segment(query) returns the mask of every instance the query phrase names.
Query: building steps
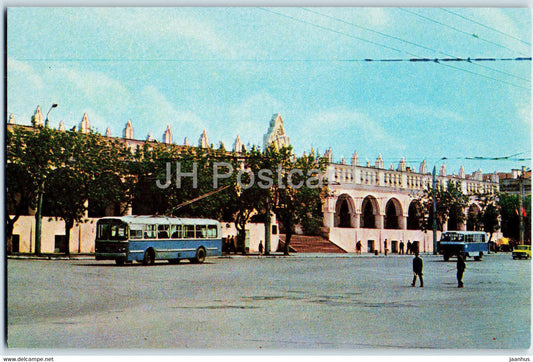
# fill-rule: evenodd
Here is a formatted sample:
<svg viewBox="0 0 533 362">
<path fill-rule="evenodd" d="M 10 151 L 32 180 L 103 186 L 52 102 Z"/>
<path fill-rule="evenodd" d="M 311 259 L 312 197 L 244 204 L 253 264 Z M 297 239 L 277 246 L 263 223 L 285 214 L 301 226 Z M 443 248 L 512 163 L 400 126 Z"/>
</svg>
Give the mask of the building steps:
<svg viewBox="0 0 533 362">
<path fill-rule="evenodd" d="M 291 238 L 289 247 L 291 252 L 304 253 L 347 253 L 343 249 L 339 247 L 327 239 L 319 236 L 292 235 Z M 286 236 L 285 234 L 279 234 L 280 244 L 280 248 L 282 251 L 285 244 Z"/>
</svg>

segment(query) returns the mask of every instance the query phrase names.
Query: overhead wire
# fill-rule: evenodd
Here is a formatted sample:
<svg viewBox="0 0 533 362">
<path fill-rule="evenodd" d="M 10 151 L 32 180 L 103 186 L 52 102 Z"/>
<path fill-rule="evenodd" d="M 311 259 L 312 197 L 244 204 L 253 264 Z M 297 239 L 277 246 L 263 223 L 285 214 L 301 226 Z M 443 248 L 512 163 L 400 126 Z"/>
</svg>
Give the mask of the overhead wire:
<svg viewBox="0 0 533 362">
<path fill-rule="evenodd" d="M 312 26 L 324 30 L 349 37 L 355 39 L 375 45 L 399 52 L 401 52 L 417 57 L 421 59 L 425 59 L 416 54 L 414 54 L 405 50 L 402 50 L 395 48 L 376 42 L 372 41 L 359 37 L 344 32 L 320 25 L 285 14 L 266 8 L 257 7 L 256 9 L 271 13 L 276 15 L 290 19 L 294 21 Z M 519 88 L 527 90 L 531 89 L 510 82 L 472 71 L 462 68 L 457 67 L 449 64 L 437 62 L 437 63 L 450 68 L 461 71 L 488 79 Z"/>
<path fill-rule="evenodd" d="M 300 8 L 303 10 L 317 15 L 337 21 L 351 26 L 371 32 L 385 37 L 397 40 L 401 42 L 415 46 L 419 48 L 442 54 L 447 56 L 457 58 L 450 54 L 434 49 L 424 46 L 423 45 L 388 34 L 366 27 L 350 22 L 344 20 L 339 18 L 306 8 Z M 492 71 L 510 76 L 519 79 L 530 82 L 531 80 L 500 70 L 478 64 L 475 65 Z"/>
<path fill-rule="evenodd" d="M 481 41 L 500 47 L 509 50 L 513 52 L 517 52 L 516 51 L 512 49 L 500 44 L 483 38 L 475 34 L 470 33 L 457 28 L 434 19 L 418 13 L 413 11 L 408 10 L 404 8 L 398 8 L 398 10 L 400 10 L 432 22 L 448 28 L 460 33 L 468 35 L 469 37 L 473 37 Z M 520 54 L 525 55 L 523 52 Z"/>
<path fill-rule="evenodd" d="M 442 8 L 441 9 L 441 10 L 454 15 L 461 18 L 486 28 L 494 31 L 501 34 L 513 39 L 514 39 L 522 43 L 530 46 L 532 44 L 528 42 L 501 31 L 495 28 L 486 25 L 482 23 L 469 18 L 465 16 L 459 14 L 448 9 Z"/>
</svg>

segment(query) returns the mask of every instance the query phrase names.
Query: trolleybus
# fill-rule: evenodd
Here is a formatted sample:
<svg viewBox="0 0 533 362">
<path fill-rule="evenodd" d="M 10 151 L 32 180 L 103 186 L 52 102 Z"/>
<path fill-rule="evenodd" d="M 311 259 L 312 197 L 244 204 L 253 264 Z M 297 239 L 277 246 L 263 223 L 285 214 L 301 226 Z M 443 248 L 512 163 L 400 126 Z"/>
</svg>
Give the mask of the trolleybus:
<svg viewBox="0 0 533 362">
<path fill-rule="evenodd" d="M 482 258 L 483 254 L 489 252 L 489 247 L 486 233 L 477 231 L 449 231 L 442 233 L 440 241 L 437 244 L 437 249 L 439 253 L 443 255 L 445 261 L 449 260 L 450 257 L 457 256 L 461 254 L 465 257 L 474 257 L 475 260 L 479 260 Z"/>
<path fill-rule="evenodd" d="M 157 260 L 167 260 L 171 263 L 177 263 L 183 259 L 187 259 L 194 263 L 203 263 L 208 256 L 220 256 L 222 251 L 222 243 L 220 223 L 216 220 L 168 217 L 162 216 L 123 216 L 119 217 L 105 217 L 98 220 L 97 225 L 95 245 L 95 260 L 114 260 L 118 266 L 134 261 L 141 262 L 145 265 L 152 264 Z"/>
</svg>

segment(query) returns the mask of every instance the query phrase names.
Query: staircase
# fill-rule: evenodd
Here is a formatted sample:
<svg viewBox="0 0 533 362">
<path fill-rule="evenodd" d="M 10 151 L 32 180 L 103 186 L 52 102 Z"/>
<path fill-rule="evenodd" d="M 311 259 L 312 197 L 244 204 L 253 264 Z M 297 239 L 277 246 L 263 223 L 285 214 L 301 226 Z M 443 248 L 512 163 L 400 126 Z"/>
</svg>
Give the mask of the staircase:
<svg viewBox="0 0 533 362">
<path fill-rule="evenodd" d="M 304 253 L 346 253 L 345 251 L 327 239 L 320 236 L 312 236 L 296 235 L 292 235 L 291 238 L 289 247 L 291 252 Z M 286 236 L 285 234 L 279 234 L 280 244 L 280 249 L 283 250 L 285 244 Z"/>
</svg>

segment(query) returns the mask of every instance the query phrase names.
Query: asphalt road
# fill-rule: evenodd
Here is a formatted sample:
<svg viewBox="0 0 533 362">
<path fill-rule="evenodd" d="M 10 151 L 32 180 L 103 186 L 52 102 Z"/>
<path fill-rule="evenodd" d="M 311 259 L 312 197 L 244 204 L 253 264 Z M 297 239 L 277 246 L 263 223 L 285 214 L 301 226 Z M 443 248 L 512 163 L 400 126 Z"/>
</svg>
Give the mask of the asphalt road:
<svg viewBox="0 0 533 362">
<path fill-rule="evenodd" d="M 501 349 L 524 350 L 531 346 L 531 261 L 513 260 L 509 254 L 490 254 L 480 262 L 468 261 L 462 289 L 457 288 L 454 261 L 444 262 L 441 257 L 423 255 L 425 288 L 412 288 L 411 256 L 318 256 L 210 258 L 205 264 L 196 265 L 185 262 L 174 266 L 162 261 L 152 266 L 130 265 L 118 267 L 111 262 L 97 262 L 93 260 L 31 260 L 7 259 L 7 290 L 8 348 L 79 349 L 171 349 L 177 351 L 209 350 L 214 353 L 224 350 L 282 350 L 323 349 L 353 352 L 385 350 L 471 350 Z"/>
</svg>

